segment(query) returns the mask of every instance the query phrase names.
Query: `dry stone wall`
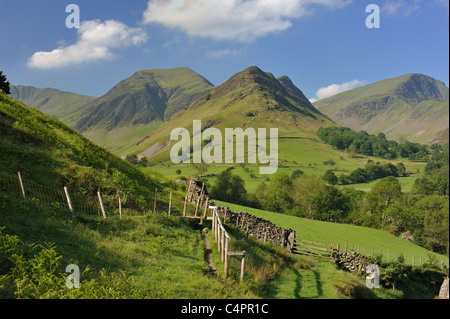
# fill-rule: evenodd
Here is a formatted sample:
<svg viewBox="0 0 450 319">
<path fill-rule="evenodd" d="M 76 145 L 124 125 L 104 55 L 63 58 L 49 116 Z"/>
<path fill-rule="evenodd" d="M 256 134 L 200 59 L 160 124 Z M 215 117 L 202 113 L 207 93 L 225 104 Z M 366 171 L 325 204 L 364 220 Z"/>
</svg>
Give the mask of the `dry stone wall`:
<svg viewBox="0 0 450 319">
<path fill-rule="evenodd" d="M 340 253 L 334 249 L 332 256 L 334 263 L 338 265 L 342 269 L 355 273 L 360 274 L 365 274 L 367 266 L 372 263 L 369 258 L 358 253 L 353 251 L 349 251 Z"/>
<path fill-rule="evenodd" d="M 232 212 L 228 207 L 224 206 L 216 205 L 211 198 L 206 188 L 201 181 L 196 178 L 191 178 L 186 182 L 188 191 L 187 196 L 189 202 L 197 204 L 200 199 L 199 210 L 204 208 L 206 204 L 211 205 L 218 206 L 218 212 L 225 222 L 233 225 L 237 228 L 245 231 L 248 235 L 260 240 L 264 240 L 287 248 L 289 250 L 290 248 L 289 237 L 295 237 L 295 230 L 283 228 L 277 226 L 270 221 L 253 215 L 246 212 Z"/>
</svg>

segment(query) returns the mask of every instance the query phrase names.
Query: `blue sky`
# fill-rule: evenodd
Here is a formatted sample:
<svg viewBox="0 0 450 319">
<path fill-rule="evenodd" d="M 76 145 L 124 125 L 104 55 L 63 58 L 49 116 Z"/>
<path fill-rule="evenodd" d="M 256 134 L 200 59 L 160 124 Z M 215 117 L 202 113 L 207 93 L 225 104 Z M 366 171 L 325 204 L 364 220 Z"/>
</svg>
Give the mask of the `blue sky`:
<svg viewBox="0 0 450 319">
<path fill-rule="evenodd" d="M 347 89 L 408 73 L 423 73 L 449 84 L 449 0 L 149 0 L 110 1 L 96 0 L 16 0 L 12 1 L 0 0 L 0 66 L 12 84 L 30 85 L 42 88 L 49 87 L 100 97 L 121 80 L 142 69 L 168 68 L 186 66 L 197 72 L 216 85 L 220 85 L 234 74 L 254 64 L 276 76 L 287 75 L 310 99 L 320 99 Z M 79 29 L 66 27 L 66 7 L 69 3 L 79 6 L 81 25 Z M 380 28 L 366 28 L 366 6 L 370 4 L 377 4 L 380 9 Z"/>
</svg>

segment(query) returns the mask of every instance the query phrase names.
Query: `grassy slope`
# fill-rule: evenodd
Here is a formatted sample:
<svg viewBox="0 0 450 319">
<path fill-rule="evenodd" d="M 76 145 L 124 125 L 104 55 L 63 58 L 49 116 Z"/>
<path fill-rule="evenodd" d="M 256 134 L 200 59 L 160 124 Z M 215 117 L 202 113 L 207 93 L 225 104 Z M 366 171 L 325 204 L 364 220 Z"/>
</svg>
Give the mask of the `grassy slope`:
<svg viewBox="0 0 450 319">
<path fill-rule="evenodd" d="M 43 244 L 49 242 L 54 242 L 65 262 L 76 261 L 82 271 L 89 266 L 94 272 L 104 268 L 111 272 L 121 270 L 129 273 L 136 286 L 144 290 L 147 297 L 156 298 L 225 298 L 242 296 L 219 281 L 209 279 L 205 274 L 207 270 L 203 257 L 203 243 L 198 229 L 182 223 L 175 218 L 166 218 L 162 216 L 144 216 L 139 212 L 127 209 L 123 220 L 118 220 L 117 216 L 112 216 L 106 221 L 97 218 L 79 215 L 73 220 L 69 218 L 70 214 L 66 210 L 39 204 L 36 200 L 26 201 L 0 193 L 0 227 L 5 227 L 4 233 L 18 236 L 26 242 Z M 112 184 L 133 197 L 148 190 L 147 199 L 157 186 L 163 191 L 165 179 L 146 176 L 133 167 L 111 154 L 94 145 L 58 121 L 7 97 L 2 96 L 6 103 L 0 101 L 0 172 L 13 174 L 19 170 L 30 180 L 51 187 L 57 187 L 70 181 L 79 188 L 102 188 Z M 179 211 L 182 203 L 175 192 L 173 212 Z M 115 169 L 122 174 L 120 182 L 112 178 L 111 174 Z"/>
<path fill-rule="evenodd" d="M 109 272 L 123 271 L 129 275 L 135 287 L 140 289 L 146 298 L 258 298 L 267 289 L 266 282 L 258 282 L 261 267 L 268 267 L 257 261 L 266 260 L 281 263 L 283 256 L 271 257 L 275 247 L 265 247 L 249 255 L 247 279 L 242 285 L 231 279 L 224 281 L 210 278 L 204 258 L 204 245 L 201 239 L 201 228 L 210 227 L 209 222 L 200 228 L 179 221 L 178 217 L 167 218 L 163 212 L 165 208 L 158 205 L 158 215 L 149 214 L 127 208 L 121 221 L 117 215 L 109 215 L 107 220 L 77 214 L 73 220 L 66 209 L 32 200 L 24 201 L 18 196 L 12 196 L 0 193 L 0 226 L 4 234 L 17 235 L 23 242 L 40 244 L 55 243 L 57 252 L 63 256 L 63 265 L 76 262 L 82 271 L 87 268 L 96 273 L 104 269 Z M 150 198 L 156 185 L 159 191 L 164 190 L 165 180 L 154 174 L 149 177 L 118 158 L 96 146 L 60 122 L 7 97 L 1 96 L 0 109 L 0 172 L 14 174 L 19 170 L 30 180 L 51 187 L 60 187 L 68 182 L 86 191 L 113 186 L 135 198 L 144 193 L 144 200 Z M 182 195 L 174 192 L 173 215 L 179 215 L 183 204 Z M 244 239 L 239 244 L 249 246 L 253 245 Z M 115 180 L 112 175 L 122 173 L 120 180 Z M 193 212 L 194 208 L 191 204 L 188 211 Z M 158 204 L 167 200 L 160 199 Z M 218 262 L 217 267 L 224 267 Z"/>
<path fill-rule="evenodd" d="M 46 114 L 50 114 L 58 119 L 62 119 L 71 114 L 77 111 L 85 104 L 96 98 L 94 97 L 86 96 L 69 92 L 67 92 L 49 88 L 44 89 L 40 89 L 29 86 L 19 86 L 11 86 L 11 96 L 16 99 L 28 105 L 38 109 Z"/>
<path fill-rule="evenodd" d="M 224 128 L 279 128 L 279 137 L 313 137 L 317 129 L 322 126 L 331 125 L 330 121 L 308 110 L 287 96 L 282 90 L 276 79 L 271 79 L 259 69 L 253 73 L 253 69 L 249 68 L 233 77 L 222 85 L 218 87 L 209 94 L 201 98 L 184 110 L 176 114 L 156 130 L 139 145 L 130 151 L 136 154 L 142 153 L 156 143 L 170 141 L 170 134 L 174 128 L 186 128 L 192 133 L 193 120 L 211 121 L 224 135 Z M 167 149 L 150 159 L 151 163 L 170 162 L 170 148 Z M 285 103 L 278 102 L 285 97 Z M 254 116 L 246 116 L 250 111 Z"/>
<path fill-rule="evenodd" d="M 233 211 L 246 211 L 256 216 L 270 220 L 277 225 L 281 227 L 290 228 L 296 231 L 297 238 L 323 243 L 329 243 L 340 244 L 342 250 L 344 249 L 346 241 L 350 250 L 353 244 L 355 251 L 360 245 L 360 252 L 363 252 L 363 247 L 365 247 L 366 254 L 370 255 L 373 247 L 375 255 L 379 254 L 381 249 L 383 254 L 383 259 L 387 261 L 387 252 L 390 251 L 391 259 L 395 259 L 397 252 L 406 256 L 406 262 L 411 264 L 412 260 L 412 256 L 415 256 L 415 261 L 418 265 L 420 256 L 424 262 L 428 259 L 429 254 L 445 261 L 447 266 L 449 262 L 449 257 L 444 256 L 433 253 L 421 247 L 399 238 L 386 231 L 379 230 L 347 224 L 341 224 L 312 220 L 281 214 L 250 208 L 228 203 L 216 201 L 222 205 L 227 206 Z"/>
<path fill-rule="evenodd" d="M 64 118 L 64 122 L 77 129 L 94 142 L 117 154 L 128 155 L 127 146 L 135 145 L 154 130 L 161 122 L 192 102 L 213 88 L 213 85 L 200 75 L 187 68 L 174 68 L 172 69 L 159 69 L 138 71 L 130 77 L 120 82 L 105 95 L 94 100 L 84 106 L 79 111 Z"/>
<path fill-rule="evenodd" d="M 336 175 L 347 174 L 359 167 L 363 168 L 369 159 L 375 162 L 383 162 L 384 160 L 375 157 L 359 156 L 354 158 L 349 154 L 334 149 L 330 146 L 322 143 L 315 139 L 304 138 L 306 139 L 279 139 L 279 161 L 281 166 L 278 170 L 291 175 L 295 170 L 300 169 L 306 174 L 311 175 L 323 175 L 326 171 L 330 169 L 334 170 Z M 247 191 L 254 192 L 259 184 L 263 181 L 270 181 L 271 175 L 265 176 L 259 174 L 259 166 L 253 165 L 245 165 L 245 169 L 241 166 L 237 164 L 227 164 L 217 165 L 208 165 L 208 171 L 205 175 L 205 179 L 213 185 L 215 182 L 215 176 L 230 166 L 234 166 L 233 174 L 236 174 L 242 177 L 245 183 Z M 179 177 L 176 171 L 181 169 L 181 176 L 197 175 L 197 171 L 193 165 L 185 164 L 172 164 L 170 165 L 164 165 L 152 166 L 152 170 L 156 171 L 171 179 L 175 179 Z M 412 162 L 406 159 L 399 159 L 388 162 L 395 164 L 399 162 L 403 163 L 411 177 L 399 178 L 401 184 L 404 191 L 409 191 L 417 177 L 417 170 L 422 173 L 426 164 L 419 162 Z M 357 189 L 369 190 L 375 181 L 368 183 L 348 185 Z M 332 166 L 323 164 L 323 163 L 331 159 L 337 164 Z"/>
<path fill-rule="evenodd" d="M 443 130 L 448 129 L 448 118 L 449 114 L 448 99 L 448 90 L 443 83 L 422 75 L 407 74 L 399 77 L 380 81 L 365 86 L 341 93 L 323 100 L 315 102 L 314 106 L 331 118 L 338 124 L 349 127 L 355 130 L 364 130 L 372 134 L 384 132 L 388 138 L 400 141 L 407 140 L 424 144 L 430 144 L 436 142 L 446 143 L 445 139 L 437 140 Z M 391 98 L 390 104 L 387 109 L 379 109 L 382 101 L 386 96 Z M 426 95 L 420 96 L 422 102 L 418 103 L 417 100 L 422 93 Z M 416 88 L 417 82 L 421 82 L 421 88 Z M 427 100 L 427 96 L 433 98 L 433 100 Z M 372 104 L 379 99 L 377 105 Z M 367 105 L 372 105 L 368 110 Z M 421 89 L 425 92 L 416 91 Z"/>
</svg>

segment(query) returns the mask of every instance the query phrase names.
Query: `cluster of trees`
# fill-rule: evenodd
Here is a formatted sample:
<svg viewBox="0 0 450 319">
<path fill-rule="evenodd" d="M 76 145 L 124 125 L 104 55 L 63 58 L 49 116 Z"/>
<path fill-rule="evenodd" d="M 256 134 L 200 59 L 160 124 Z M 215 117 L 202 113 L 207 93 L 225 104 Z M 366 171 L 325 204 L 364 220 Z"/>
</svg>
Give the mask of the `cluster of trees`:
<svg viewBox="0 0 450 319">
<path fill-rule="evenodd" d="M 339 177 L 335 175 L 334 170 L 329 170 L 324 174 L 323 179 L 327 182 L 332 185 L 338 185 L 336 184 L 346 185 L 359 183 L 363 183 L 369 181 L 379 179 L 390 176 L 397 177 L 402 177 L 409 176 L 403 163 L 398 163 L 396 166 L 391 163 L 384 163 L 376 162 L 369 160 L 364 168 L 358 168 L 353 171 L 348 175 L 342 174 Z"/>
<path fill-rule="evenodd" d="M 216 183 L 211 190 L 211 197 L 221 200 L 275 212 L 293 215 L 300 217 L 331 222 L 348 223 L 368 227 L 388 230 L 396 236 L 408 232 L 412 235 L 416 243 L 426 248 L 436 252 L 448 254 L 449 226 L 449 197 L 436 194 L 428 194 L 418 189 L 413 192 L 403 193 L 398 178 L 391 176 L 380 179 L 369 192 L 360 191 L 350 188 L 342 188 L 329 184 L 320 177 L 297 173 L 294 178 L 283 172 L 279 172 L 273 176 L 271 181 L 267 183 L 263 182 L 259 185 L 255 193 L 246 193 L 244 182 L 240 176 L 234 175 L 229 170 L 218 175 Z"/>
<path fill-rule="evenodd" d="M 425 168 L 425 175 L 421 177 L 416 179 L 413 189 L 415 192 L 427 195 L 432 195 L 449 196 L 449 148 L 448 144 L 443 147 L 441 151 L 436 148 L 434 148 L 430 161 L 427 164 Z"/>
<path fill-rule="evenodd" d="M 135 154 L 130 154 L 132 155 L 127 155 L 125 159 L 128 162 L 134 165 L 136 165 L 142 167 L 147 167 L 148 165 L 148 159 L 147 157 L 143 157 L 140 159 L 137 158 L 139 157 Z"/>
<path fill-rule="evenodd" d="M 331 145 L 337 149 L 342 151 L 346 151 L 355 154 L 359 154 L 378 157 L 386 159 L 394 159 L 400 157 L 412 160 L 427 161 L 430 153 L 428 147 L 428 146 L 410 142 L 400 143 L 386 139 L 386 136 L 382 133 L 375 135 L 371 135 L 364 131 L 356 132 L 348 128 L 342 127 L 329 127 L 327 128 L 320 128 L 317 133 L 318 137 L 327 144 Z"/>
</svg>

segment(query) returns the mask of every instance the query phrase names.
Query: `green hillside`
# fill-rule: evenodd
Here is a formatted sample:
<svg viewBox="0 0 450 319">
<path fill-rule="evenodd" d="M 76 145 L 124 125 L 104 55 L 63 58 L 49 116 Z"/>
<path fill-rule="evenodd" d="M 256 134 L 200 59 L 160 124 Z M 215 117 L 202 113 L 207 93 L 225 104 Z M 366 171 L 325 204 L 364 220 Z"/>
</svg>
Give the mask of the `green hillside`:
<svg viewBox="0 0 450 319">
<path fill-rule="evenodd" d="M 248 271 L 248 284 L 240 285 L 231 281 L 218 280 L 209 276 L 208 266 L 204 259 L 204 243 L 201 236 L 200 226 L 179 221 L 184 201 L 183 191 L 159 175 L 151 172 L 145 174 L 120 158 L 97 146 L 59 121 L 0 93 L 0 298 L 236 298 L 257 297 L 263 287 L 253 279 L 252 271 Z M 120 195 L 123 199 L 123 218 L 119 219 L 117 210 L 107 206 L 108 216 L 106 220 L 100 215 L 88 215 L 76 209 L 73 219 L 66 205 L 60 205 L 44 196 L 35 199 L 30 191 L 26 202 L 21 196 L 17 176 L 19 170 L 24 181 L 26 191 L 31 187 L 57 190 L 67 186 L 72 196 L 92 197 L 99 190 L 107 197 Z M 65 286 L 65 267 L 69 264 L 79 265 L 81 273 L 81 289 L 68 290 Z M 275 247 L 258 250 L 259 258 L 270 259 Z M 173 191 L 172 217 L 167 216 L 168 191 Z M 158 188 L 157 214 L 153 214 L 154 187 Z M 250 258 L 248 267 L 256 272 L 260 266 L 254 264 Z M 195 209 L 189 205 L 188 213 Z"/>
<path fill-rule="evenodd" d="M 95 99 L 95 97 L 86 96 L 70 92 L 62 91 L 50 88 L 42 89 L 29 86 L 18 85 L 16 86 L 11 86 L 11 96 L 15 99 L 20 101 L 27 105 L 35 108 L 46 114 L 53 116 L 59 119 L 63 119 L 69 115 L 79 110 L 85 104 Z"/>
<path fill-rule="evenodd" d="M 65 118 L 63 121 L 99 145 L 117 153 L 127 146 L 135 144 L 145 137 L 156 127 L 175 113 L 187 106 L 213 88 L 212 84 L 204 78 L 188 68 L 143 70 L 120 82 L 104 95 L 87 103 L 78 111 Z"/>
<path fill-rule="evenodd" d="M 281 248 L 247 239 L 242 232 L 226 226 L 233 238 L 231 249 L 238 251 L 247 250 L 246 280 L 239 284 L 239 272 L 234 270 L 225 281 L 217 250 L 213 249 L 213 260 L 218 269 L 219 278 L 210 277 L 200 229 L 211 226 L 209 220 L 202 226 L 181 222 L 178 217 L 183 205 L 183 191 L 156 173 L 141 171 L 112 154 L 97 146 L 59 121 L 2 94 L 0 105 L 0 175 L 2 188 L 0 194 L 0 297 L 5 298 L 185 298 L 193 299 L 268 298 L 397 298 L 405 296 L 401 293 L 390 293 L 385 288 L 372 293 L 364 286 L 364 278 L 338 270 L 332 263 L 289 255 Z M 4 176 L 14 176 L 19 170 L 27 181 L 51 188 L 61 188 L 64 184 L 73 192 L 86 196 L 93 195 L 99 188 L 104 194 L 113 196 L 118 194 L 127 198 L 123 218 L 110 211 L 106 220 L 99 216 L 77 213 L 73 219 L 66 207 L 31 198 L 24 202 L 19 193 L 10 196 L 11 189 L 4 187 Z M 79 265 L 81 272 L 81 289 L 66 289 L 64 268 L 68 264 Z M 166 216 L 168 190 L 174 192 L 173 216 Z M 155 186 L 163 197 L 158 199 L 157 214 L 151 213 Z M 230 270 L 238 269 L 239 261 L 232 259 Z M 434 292 L 428 292 L 424 296 L 433 297 Z M 275 223 L 284 224 L 283 217 Z M 195 209 L 190 204 L 189 213 Z M 210 241 L 215 236 L 209 234 Z"/>
<path fill-rule="evenodd" d="M 421 74 L 408 74 L 395 78 L 383 80 L 358 88 L 344 92 L 316 102 L 314 106 L 338 124 L 358 131 L 363 130 L 372 134 L 383 133 L 391 140 L 417 142 L 423 144 L 430 144 L 437 143 L 444 144 L 448 142 L 448 133 L 449 121 L 449 89 L 442 82 Z"/>
<path fill-rule="evenodd" d="M 127 151 L 131 153 L 151 157 L 151 163 L 170 162 L 170 145 L 175 142 L 170 142 L 171 131 L 175 128 L 186 128 L 192 132 L 193 120 L 202 120 L 202 130 L 211 127 L 217 128 L 223 132 L 225 128 L 274 128 L 278 128 L 278 135 L 282 138 L 315 138 L 315 133 L 320 126 L 332 125 L 332 122 L 315 109 L 310 102 L 294 94 L 289 93 L 292 87 L 286 86 L 286 82 L 279 82 L 272 74 L 264 72 L 256 66 L 247 69 L 233 76 L 227 81 L 196 101 L 187 108 L 179 112 L 159 127 L 137 145 Z M 156 149 L 156 152 L 148 152 Z"/>
<path fill-rule="evenodd" d="M 387 260 L 389 251 L 391 260 L 395 259 L 398 253 L 406 257 L 405 263 L 411 264 L 413 255 L 415 258 L 415 264 L 418 265 L 421 257 L 424 263 L 431 256 L 439 260 L 443 260 L 448 267 L 449 261 L 449 257 L 434 253 L 424 248 L 402 239 L 391 234 L 387 231 L 352 225 L 326 222 L 296 217 L 247 207 L 225 202 L 217 201 L 220 205 L 227 206 L 234 212 L 245 211 L 257 216 L 271 221 L 281 227 L 290 228 L 296 231 L 296 236 L 302 239 L 321 243 L 334 244 L 339 244 L 342 250 L 346 244 L 349 250 L 353 247 L 354 250 L 360 249 L 361 254 L 364 248 L 367 255 L 371 255 L 373 247 L 375 256 L 382 252 L 383 260 Z"/>
</svg>

